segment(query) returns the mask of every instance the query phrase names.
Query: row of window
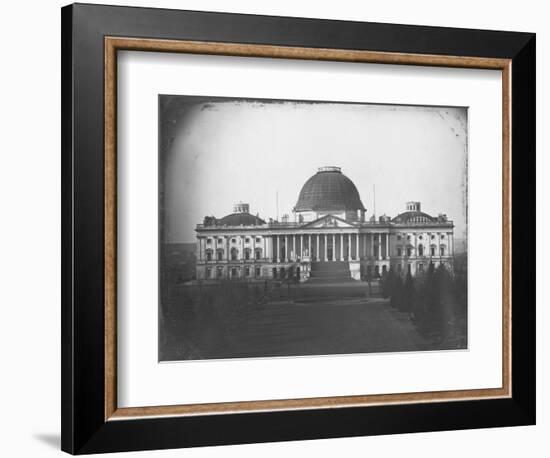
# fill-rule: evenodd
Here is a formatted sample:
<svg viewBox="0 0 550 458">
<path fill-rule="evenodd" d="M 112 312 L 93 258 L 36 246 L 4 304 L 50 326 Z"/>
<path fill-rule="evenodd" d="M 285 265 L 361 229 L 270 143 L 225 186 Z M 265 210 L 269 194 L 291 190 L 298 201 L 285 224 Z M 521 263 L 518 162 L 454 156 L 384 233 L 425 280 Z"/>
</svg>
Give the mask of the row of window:
<svg viewBox="0 0 550 458">
<path fill-rule="evenodd" d="M 235 261 L 239 260 L 239 251 L 235 248 L 231 248 L 230 253 L 230 260 Z M 223 249 L 216 249 L 216 260 L 223 261 L 225 253 Z M 245 247 L 244 254 L 244 260 L 249 260 L 253 259 L 251 249 Z M 254 259 L 258 260 L 262 259 L 262 248 L 256 248 L 254 254 Z M 211 261 L 215 258 L 212 249 L 206 249 L 206 260 Z M 405 252 L 407 257 L 411 257 L 413 255 L 413 251 L 412 247 L 407 247 Z M 445 256 L 446 251 L 445 246 L 439 246 L 439 256 Z M 424 249 L 423 245 L 418 245 L 418 256 L 424 256 Z M 396 247 L 396 253 L 399 257 L 403 255 L 403 247 Z M 437 248 L 433 246 L 430 249 L 430 256 L 436 256 Z"/>
<path fill-rule="evenodd" d="M 397 240 L 402 240 L 402 235 L 398 234 L 397 236 Z M 410 241 L 412 237 L 411 235 L 407 235 L 406 238 L 409 242 Z M 437 235 L 431 234 L 431 240 L 435 240 L 436 236 Z M 445 234 L 441 234 L 440 237 L 441 239 L 445 239 Z M 418 238 L 419 240 L 423 240 L 423 235 L 419 235 Z"/>
<path fill-rule="evenodd" d="M 224 243 L 224 239 L 222 238 L 218 238 L 217 241 L 218 244 L 222 244 Z M 207 245 L 211 245 L 213 241 L 213 239 L 207 239 L 206 241 Z M 245 237 L 245 243 L 250 243 L 251 239 L 250 237 Z M 256 243 L 260 243 L 262 239 L 260 238 L 262 237 L 256 237 L 255 239 Z M 231 243 L 237 243 L 237 239 L 235 238 L 231 238 Z"/>
<path fill-rule="evenodd" d="M 215 268 L 207 267 L 205 273 L 205 279 L 239 278 L 259 278 L 261 275 L 261 268 L 258 266 L 253 268 L 246 265 L 243 270 L 238 267 L 231 267 L 225 271 L 223 267 L 220 266 Z M 300 267 L 287 267 L 289 268 L 282 267 L 278 268 L 274 267 L 271 270 L 271 274 L 274 279 L 299 279 L 300 275 Z M 264 276 L 268 275 L 269 271 L 268 269 L 264 269 Z"/>
<path fill-rule="evenodd" d="M 206 279 L 220 279 L 224 278 L 224 271 L 223 267 L 217 267 L 216 269 L 208 268 L 206 269 L 205 276 Z M 255 267 L 253 270 L 249 267 L 245 267 L 243 277 L 251 278 L 253 277 L 257 278 L 261 276 L 261 271 L 260 267 Z M 238 278 L 241 270 L 237 267 L 233 267 L 228 270 L 228 274 L 229 278 Z"/>
<path fill-rule="evenodd" d="M 367 266 L 366 271 L 367 277 L 373 276 L 373 272 L 375 277 L 379 277 L 388 271 L 387 265 L 383 265 L 381 270 L 379 265 L 374 266 Z M 395 267 L 396 272 L 399 274 L 403 273 L 405 266 L 408 273 L 412 273 L 412 265 L 413 264 L 409 263 L 404 266 L 401 264 L 397 264 Z M 424 273 L 427 266 L 423 263 L 417 263 L 417 273 Z"/>
<path fill-rule="evenodd" d="M 239 260 L 239 251 L 235 248 L 231 248 L 230 253 L 230 259 L 233 261 Z M 223 262 L 225 253 L 223 249 L 216 249 L 216 259 Z M 252 252 L 250 248 L 245 248 L 244 253 L 244 260 L 252 260 Z M 262 248 L 256 248 L 254 254 L 254 259 L 258 260 L 262 258 Z M 206 253 L 206 261 L 212 261 L 214 255 L 212 249 L 207 249 L 205 253 Z"/>
<path fill-rule="evenodd" d="M 249 237 L 245 237 L 244 242 L 247 244 L 251 242 L 251 238 Z M 218 244 L 222 244 L 224 243 L 224 239 L 222 238 L 218 238 L 217 241 Z M 262 239 L 261 237 L 256 237 L 255 239 L 256 243 L 261 243 Z M 206 240 L 207 245 L 211 245 L 213 241 L 213 239 L 207 239 L 207 242 Z M 403 236 L 400 234 L 397 235 L 397 240 L 401 241 Z M 235 238 L 231 238 L 231 243 L 237 243 L 237 239 Z M 406 238 L 409 242 L 412 238 L 412 235 L 407 235 Z M 436 235 L 432 234 L 430 238 L 435 241 Z M 441 239 L 445 239 L 445 234 L 441 234 L 440 237 Z M 421 235 L 417 237 L 419 240 L 423 240 L 423 236 Z"/>
<path fill-rule="evenodd" d="M 418 249 L 418 256 L 424 256 L 424 246 L 419 244 Z M 430 256 L 436 256 L 436 252 L 437 248 L 438 247 L 432 246 L 430 248 Z M 439 249 L 439 256 L 445 256 L 445 246 L 440 246 Z M 406 256 L 408 257 L 412 256 L 412 252 L 413 248 L 411 247 L 407 247 L 406 250 Z M 402 256 L 403 252 L 403 251 L 402 247 L 398 247 L 396 248 L 397 256 Z"/>
</svg>

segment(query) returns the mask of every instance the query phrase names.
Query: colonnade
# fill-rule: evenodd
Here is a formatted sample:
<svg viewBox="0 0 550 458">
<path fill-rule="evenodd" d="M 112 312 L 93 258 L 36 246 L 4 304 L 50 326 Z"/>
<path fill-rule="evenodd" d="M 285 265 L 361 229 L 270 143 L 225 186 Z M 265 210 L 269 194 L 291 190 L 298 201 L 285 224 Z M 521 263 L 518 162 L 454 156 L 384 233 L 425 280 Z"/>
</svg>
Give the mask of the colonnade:
<svg viewBox="0 0 550 458">
<path fill-rule="evenodd" d="M 268 251 L 267 256 L 272 258 L 274 262 L 293 262 L 307 257 L 313 261 L 327 262 L 357 260 L 367 257 L 375 258 L 380 260 L 389 258 L 389 233 L 353 233 L 314 233 L 279 235 L 270 235 L 272 251 Z"/>
<path fill-rule="evenodd" d="M 294 262 L 305 259 L 324 262 L 368 259 L 381 260 L 390 259 L 390 232 L 337 232 L 305 233 L 274 234 L 223 235 L 210 236 L 208 243 L 206 237 L 198 237 L 197 250 L 198 261 L 226 261 L 267 260 L 273 262 Z M 451 255 L 454 251 L 453 232 L 444 232 L 447 237 L 445 257 Z M 430 233 L 428 233 L 428 241 L 422 243 L 425 249 L 423 256 L 429 255 L 430 243 Z M 415 250 L 414 257 L 417 257 L 418 242 L 416 234 L 410 244 Z M 406 244 L 403 245 L 401 257 L 406 257 Z M 440 242 L 439 235 L 436 245 L 439 251 Z M 439 252 L 433 254 L 439 256 Z"/>
</svg>

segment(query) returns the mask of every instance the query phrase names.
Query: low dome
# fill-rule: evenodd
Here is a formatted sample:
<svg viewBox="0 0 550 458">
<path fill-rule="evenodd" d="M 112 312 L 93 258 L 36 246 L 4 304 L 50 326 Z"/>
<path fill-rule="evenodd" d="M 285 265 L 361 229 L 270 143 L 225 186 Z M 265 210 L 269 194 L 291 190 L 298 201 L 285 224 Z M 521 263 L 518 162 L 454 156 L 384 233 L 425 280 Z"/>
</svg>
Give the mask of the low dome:
<svg viewBox="0 0 550 458">
<path fill-rule="evenodd" d="M 261 225 L 265 224 L 264 220 L 247 212 L 237 212 L 228 215 L 220 219 L 216 220 L 216 225 L 236 226 L 240 226 L 242 225 L 246 226 Z"/>
<path fill-rule="evenodd" d="M 340 167 L 320 167 L 318 172 L 306 181 L 300 192 L 298 201 L 294 209 L 295 212 L 308 211 L 350 211 L 365 210 L 360 198 L 359 192 L 353 182 L 341 172 Z"/>
<path fill-rule="evenodd" d="M 399 223 L 424 223 L 436 221 L 436 218 L 432 217 L 424 212 L 418 211 L 407 211 L 400 214 L 393 218 L 392 222 Z"/>
</svg>

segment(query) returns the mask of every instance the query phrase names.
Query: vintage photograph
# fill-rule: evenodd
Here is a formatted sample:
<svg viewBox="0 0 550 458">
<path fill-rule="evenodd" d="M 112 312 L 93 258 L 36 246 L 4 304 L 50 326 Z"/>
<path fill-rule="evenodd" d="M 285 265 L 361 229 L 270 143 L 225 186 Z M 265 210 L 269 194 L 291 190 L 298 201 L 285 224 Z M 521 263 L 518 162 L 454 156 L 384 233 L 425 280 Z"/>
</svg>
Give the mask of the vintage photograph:
<svg viewBox="0 0 550 458">
<path fill-rule="evenodd" d="M 317 101 L 255 99 L 159 94 L 159 362 L 173 361 L 419 351 L 463 350 L 468 348 L 468 240 L 468 111 L 466 107 L 424 106 Z"/>
</svg>

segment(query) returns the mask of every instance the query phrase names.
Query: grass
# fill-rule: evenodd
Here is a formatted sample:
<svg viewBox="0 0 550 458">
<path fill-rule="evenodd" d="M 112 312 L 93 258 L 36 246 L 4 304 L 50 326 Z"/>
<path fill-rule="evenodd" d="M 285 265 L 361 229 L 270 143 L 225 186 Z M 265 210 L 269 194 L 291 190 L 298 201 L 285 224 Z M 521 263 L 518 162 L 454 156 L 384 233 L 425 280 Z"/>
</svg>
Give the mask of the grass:
<svg viewBox="0 0 550 458">
<path fill-rule="evenodd" d="M 390 307 L 389 300 L 380 298 L 375 289 L 362 282 L 335 284 L 283 284 L 276 282 L 253 284 L 227 282 L 213 285 L 166 285 L 163 289 L 162 303 L 159 313 L 159 357 L 160 361 L 286 356 L 319 355 L 409 351 L 442 349 L 420 333 L 408 314 Z"/>
</svg>

